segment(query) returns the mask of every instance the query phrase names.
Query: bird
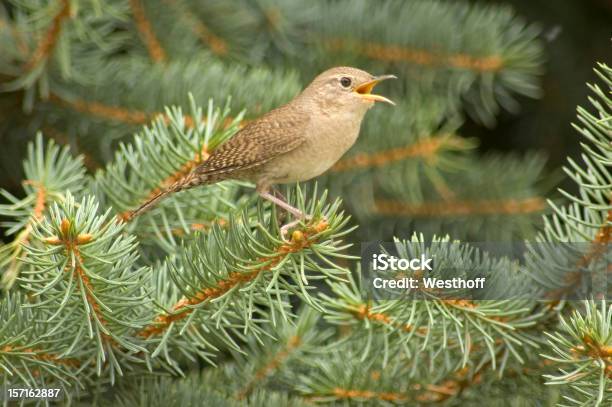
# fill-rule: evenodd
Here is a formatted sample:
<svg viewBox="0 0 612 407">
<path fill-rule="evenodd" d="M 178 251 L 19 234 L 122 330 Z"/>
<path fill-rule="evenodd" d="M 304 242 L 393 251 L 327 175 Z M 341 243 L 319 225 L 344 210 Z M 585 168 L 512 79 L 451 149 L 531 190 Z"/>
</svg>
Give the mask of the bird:
<svg viewBox="0 0 612 407">
<path fill-rule="evenodd" d="M 270 192 L 274 185 L 306 181 L 316 177 L 332 167 L 357 140 L 365 113 L 377 102 L 396 104 L 386 97 L 371 93 L 374 87 L 383 80 L 396 79 L 396 75 L 385 75 L 375 76 L 361 69 L 341 66 L 329 69 L 321 73 L 299 94 L 289 102 L 248 123 L 233 136 L 213 151 L 209 157 L 185 176 L 157 194 L 128 214 L 128 221 L 151 208 L 167 196 L 181 191 L 230 179 L 250 181 L 255 184 L 256 190 L 260 197 L 271 202 L 294 216 L 296 220 L 281 226 L 281 236 L 284 241 L 288 230 L 309 217 L 297 208 L 292 206 L 279 194 Z"/>
</svg>

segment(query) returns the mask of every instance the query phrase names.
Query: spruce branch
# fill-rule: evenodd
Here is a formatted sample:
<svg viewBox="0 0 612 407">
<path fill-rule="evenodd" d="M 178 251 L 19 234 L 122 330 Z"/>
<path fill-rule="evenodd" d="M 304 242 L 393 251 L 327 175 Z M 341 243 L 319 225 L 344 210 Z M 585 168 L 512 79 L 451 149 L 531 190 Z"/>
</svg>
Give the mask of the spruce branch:
<svg viewBox="0 0 612 407">
<path fill-rule="evenodd" d="M 65 105 L 79 112 L 89 114 L 93 116 L 118 122 L 127 124 L 140 125 L 145 124 L 159 116 L 159 113 L 149 113 L 138 110 L 128 109 L 116 106 L 106 105 L 102 103 L 94 101 L 87 101 L 82 99 L 74 98 L 71 100 L 66 100 L 60 96 L 55 94 L 51 94 L 49 100 L 60 105 Z"/>
<path fill-rule="evenodd" d="M 395 405 L 466 404 L 466 395 L 476 400 L 472 405 L 482 402 L 483 391 L 495 391 L 495 386 L 503 387 L 497 398 L 505 401 L 510 397 L 509 392 L 516 384 L 516 375 L 522 378 L 524 373 L 519 364 L 518 371 L 508 371 L 508 376 L 499 381 L 492 372 L 492 359 L 484 360 L 462 368 L 452 368 L 444 364 L 432 362 L 423 367 L 417 374 L 413 374 L 413 368 L 405 363 L 410 360 L 399 354 L 394 355 L 385 365 L 382 354 L 386 344 L 383 338 L 375 337 L 373 348 L 380 351 L 369 354 L 367 358 L 362 358 L 362 348 L 358 341 L 345 341 L 338 347 L 324 350 L 324 355 L 298 371 L 304 372 L 297 377 L 295 388 L 308 400 L 321 403 L 339 403 L 351 405 L 357 403 L 367 405 Z M 531 384 L 530 390 L 542 391 L 532 376 L 527 380 L 521 380 L 521 386 Z M 533 400 L 534 394 L 526 392 L 522 400 Z M 512 365 L 512 369 L 517 369 L 517 365 Z"/>
<path fill-rule="evenodd" d="M 609 245 L 612 239 L 612 201 L 610 163 L 612 159 L 612 148 L 610 142 L 612 138 L 612 100 L 608 92 L 612 87 L 612 68 L 600 63 L 595 71 L 608 90 L 602 89 L 599 84 L 588 85 L 595 96 L 588 98 L 596 112 L 592 113 L 581 107 L 577 108 L 579 124 L 573 126 L 587 140 L 581 144 L 583 150 L 582 165 L 571 159 L 564 170 L 579 187 L 578 195 L 559 190 L 571 203 L 565 207 L 550 203 L 554 213 L 545 219 L 545 229 L 539 236 L 540 241 L 557 243 L 549 245 L 539 245 L 538 249 L 531 250 L 532 270 L 547 270 L 546 274 L 539 272 L 534 274 L 534 279 L 551 300 L 560 300 L 573 293 L 580 293 L 589 289 L 586 275 L 603 276 L 603 281 L 594 283 L 596 287 L 605 284 L 607 265 L 609 261 Z M 558 246 L 567 247 L 559 257 Z M 601 293 L 605 297 L 608 293 Z"/>
<path fill-rule="evenodd" d="M 405 2 L 385 1 L 373 8 L 367 1 L 319 2 L 318 15 L 323 17 L 314 19 L 306 42 L 318 52 L 311 70 L 315 70 L 323 65 L 333 65 L 349 59 L 354 64 L 367 67 L 374 66 L 381 70 L 390 69 L 414 89 L 413 77 L 417 76 L 430 94 L 441 88 L 444 95 L 449 91 L 464 99 L 463 107 L 472 116 L 488 125 L 493 125 L 501 106 L 515 112 L 518 105 L 511 93 L 539 97 L 538 77 L 541 70 L 543 47 L 538 39 L 539 27 L 523 23 L 509 8 L 491 9 L 458 1 L 450 5 L 439 1 Z M 436 21 L 436 29 L 432 31 L 430 21 Z M 456 35 L 457 31 L 463 33 L 459 40 Z M 423 75 L 431 80 L 423 80 Z"/>
<path fill-rule="evenodd" d="M 55 15 L 47 32 L 42 37 L 35 49 L 24 66 L 24 71 L 30 71 L 46 60 L 51 54 L 58 41 L 62 29 L 62 25 L 66 19 L 70 17 L 70 0 L 59 0 L 56 4 L 59 9 Z"/>
<path fill-rule="evenodd" d="M 327 38 L 323 40 L 323 46 L 331 52 L 351 52 L 371 59 L 390 63 L 397 62 L 401 62 L 434 67 L 438 68 L 443 67 L 447 67 L 453 69 L 461 69 L 470 70 L 478 72 L 495 72 L 501 70 L 504 66 L 504 60 L 498 55 L 494 55 L 479 57 L 461 53 L 446 55 L 423 49 L 404 47 L 385 43 L 348 41 L 341 38 Z"/>
<path fill-rule="evenodd" d="M 226 126 L 229 110 L 227 106 L 222 110 L 214 109 L 211 101 L 208 107 L 209 117 L 205 123 L 202 118 L 203 113 L 191 98 L 191 110 L 198 127 L 188 127 L 180 108 L 167 109 L 168 123 L 161 118 L 156 120 L 151 128 L 145 126 L 144 133 L 137 135 L 131 144 L 122 144 L 113 162 L 108 165 L 105 171 L 98 173 L 96 177 L 97 184 L 118 213 L 120 218 L 127 220 L 129 211 L 185 176 L 199 164 L 207 159 L 211 151 L 235 133 L 242 115 L 232 120 L 230 124 Z"/>
<path fill-rule="evenodd" d="M 325 358 L 321 358 L 317 364 L 313 364 L 304 374 L 299 375 L 295 388 L 304 399 L 317 403 L 338 403 L 347 404 L 358 403 L 364 405 L 387 405 L 416 403 L 418 399 L 417 390 L 419 385 L 408 380 L 397 381 L 397 377 L 401 377 L 405 372 L 405 367 L 396 360 L 392 363 L 385 365 L 381 363 L 380 359 L 375 357 L 366 359 L 361 358 L 360 351 L 353 346 L 347 345 L 342 348 L 325 353 Z"/>
<path fill-rule="evenodd" d="M 231 336 L 265 335 L 260 326 L 263 322 L 278 324 L 278 318 L 286 319 L 290 315 L 286 295 L 295 294 L 316 307 L 316 299 L 308 292 L 313 289 L 312 282 L 321 279 L 342 279 L 347 271 L 332 262 L 334 257 L 345 257 L 342 253 L 347 246 L 339 239 L 350 230 L 344 230 L 347 220 L 338 210 L 339 202 L 329 205 L 325 204 L 325 196 L 308 202 L 299 189 L 289 196 L 290 201 L 296 200 L 301 208 L 313 214 L 315 220 L 294 230 L 291 242 L 283 242 L 274 216 L 268 216 L 261 207 L 255 219 L 249 220 L 246 211 L 231 218 L 227 227 L 213 226 L 209 232 L 188 243 L 179 253 L 166 261 L 156 279 L 155 303 L 164 311 L 141 331 L 140 335 L 155 346 L 154 356 L 168 353 L 176 341 L 181 341 L 184 351 L 198 345 L 211 348 L 208 340 L 203 340 L 205 334 L 216 336 L 231 349 L 241 351 Z"/>
<path fill-rule="evenodd" d="M 225 103 L 231 96 L 232 108 L 236 111 L 246 110 L 246 116 L 242 124 L 287 101 L 297 93 L 300 87 L 296 74 L 259 68 L 251 68 L 241 65 L 226 66 L 207 54 L 199 53 L 187 59 L 169 60 L 165 65 L 153 64 L 143 57 L 135 56 L 123 58 L 119 57 L 103 62 L 98 66 L 84 68 L 84 76 L 95 75 L 97 86 L 76 83 L 65 86 L 59 84 L 52 89 L 49 101 L 40 105 L 39 113 L 44 120 L 52 119 L 55 127 L 61 129 L 69 126 L 72 132 L 89 151 L 101 151 L 96 158 L 100 161 L 111 160 L 115 140 L 125 140 L 143 125 L 161 118 L 169 125 L 171 120 L 163 106 L 181 106 L 184 112 L 191 112 L 191 105 L 186 96 L 190 92 L 199 104 L 211 99 Z M 200 124 L 191 115 L 185 115 L 186 127 L 195 127 Z M 236 117 L 228 117 L 225 126 L 231 125 Z M 118 98 L 117 94 L 130 94 L 128 98 Z M 204 115 L 200 120 L 208 120 Z"/>
<path fill-rule="evenodd" d="M 70 335 L 71 325 L 61 326 L 57 329 L 51 330 L 49 325 L 43 322 L 46 317 L 41 311 L 27 306 L 28 302 L 22 294 L 11 292 L 2 298 L 2 306 L 0 306 L 0 371 L 5 379 L 3 387 L 22 387 L 26 386 L 34 388 L 60 386 L 69 399 L 72 392 L 68 390 L 73 386 L 82 387 L 88 380 L 87 374 L 83 374 L 82 352 L 77 352 L 70 356 L 66 355 L 68 344 L 56 341 L 56 336 Z"/>
<path fill-rule="evenodd" d="M 109 105 L 98 102 L 75 98 L 70 99 L 65 99 L 55 94 L 50 94 L 50 100 L 57 104 L 68 107 L 78 112 L 87 114 L 94 117 L 130 125 L 144 125 L 161 118 L 166 124 L 170 124 L 171 118 L 167 113 L 155 112 L 148 112 Z M 197 127 L 197 123 L 191 115 L 183 115 L 185 126 L 189 128 Z M 234 119 L 228 116 L 224 125 L 229 126 L 233 124 Z M 249 121 L 243 120 L 239 123 L 241 127 Z M 199 118 L 202 123 L 206 123 L 206 118 Z"/>
<path fill-rule="evenodd" d="M 369 231 L 375 236 L 380 234 L 379 230 L 392 227 L 396 230 L 418 230 L 431 238 L 435 231 L 442 229 L 463 240 L 473 240 L 510 241 L 518 236 L 525 238 L 535 235 L 537 222 L 547 210 L 543 196 L 543 174 L 545 161 L 541 155 L 530 154 L 520 157 L 491 155 L 480 158 L 473 155 L 469 165 L 465 155 L 458 160 L 459 167 L 437 170 L 424 164 L 422 172 L 409 173 L 403 167 L 389 168 L 386 176 L 375 177 L 375 190 L 368 189 L 368 184 L 362 184 L 359 217 L 362 222 L 378 220 L 377 228 Z"/>
<path fill-rule="evenodd" d="M 63 335 L 58 340 L 70 345 L 67 354 L 87 348 L 97 350 L 88 354 L 85 363 L 94 365 L 98 376 L 109 367 L 112 381 L 115 374 L 124 374 L 121 364 L 130 359 L 129 353 L 146 352 L 136 334 L 151 316 L 149 301 L 142 285 L 145 273 L 150 272 L 146 268 L 136 266 L 135 238 L 123 233 L 123 225 L 109 220 L 110 210 L 103 215 L 98 215 L 98 205 L 91 196 L 77 203 L 69 192 L 63 202 L 53 204 L 48 217 L 36 223 L 32 233 L 32 242 L 24 248 L 29 256 L 22 260 L 30 266 L 19 279 L 23 288 L 32 298 L 30 307 L 41 310 L 47 315 L 46 322 L 54 327 L 70 324 L 72 330 L 71 335 Z"/>
<path fill-rule="evenodd" d="M 61 148 L 52 142 L 45 147 L 41 133 L 38 133 L 35 143 L 29 143 L 28 148 L 28 155 L 24 163 L 24 170 L 26 179 L 23 183 L 26 196 L 20 199 L 1 189 L 0 195 L 10 203 L 0 204 L 0 215 L 9 219 L 0 224 L 7 228 L 5 232 L 6 236 L 15 235 L 15 240 L 0 248 L 0 267 L 4 268 L 0 282 L 0 286 L 5 290 L 10 289 L 18 278 L 23 262 L 19 260 L 23 254 L 23 246 L 29 244 L 35 223 L 41 221 L 50 203 L 63 200 L 67 191 L 77 195 L 83 190 L 82 181 L 84 170 L 81 157 L 74 158 L 70 154 L 68 148 Z"/>
<path fill-rule="evenodd" d="M 0 85 L 4 91 L 25 90 L 24 106 L 26 111 L 31 111 L 37 101 L 37 91 L 44 98 L 48 97 L 56 76 L 62 81 L 71 80 L 82 83 L 92 79 L 83 75 L 86 66 L 95 65 L 125 44 L 125 37 L 118 28 L 122 23 L 124 12 L 120 2 L 99 2 L 83 1 L 76 5 L 68 0 L 55 0 L 46 4 L 42 9 L 39 2 L 31 0 L 16 0 L 11 2 L 12 18 L 10 22 L 17 44 L 10 41 L 0 44 L 0 61 L 8 80 Z"/>
<path fill-rule="evenodd" d="M 612 307 L 604 301 L 600 301 L 600 307 L 595 301 L 584 301 L 584 315 L 578 310 L 573 313 L 569 319 L 560 317 L 561 332 L 546 333 L 550 346 L 555 355 L 542 355 L 557 365 L 561 365 L 558 369 L 558 374 L 545 376 L 548 380 L 548 384 L 557 385 L 568 385 L 563 398 L 571 405 L 592 406 L 609 405 L 612 401 L 611 385 L 612 381 Z"/>
<path fill-rule="evenodd" d="M 386 166 L 395 162 L 410 159 L 418 158 L 427 162 L 431 162 L 437 159 L 438 154 L 442 154 L 446 151 L 461 151 L 467 149 L 471 146 L 468 140 L 461 138 L 454 134 L 434 134 L 429 137 L 418 140 L 415 143 L 403 146 L 391 148 L 371 153 L 362 152 L 351 155 L 338 161 L 331 169 L 332 172 L 341 172 L 362 169 L 366 169 Z"/>
<path fill-rule="evenodd" d="M 253 337 L 248 338 L 245 354 L 235 353 L 234 358 L 235 362 L 227 368 L 231 375 L 238 378 L 235 382 L 236 391 L 234 396 L 239 400 L 243 400 L 259 389 L 272 388 L 279 389 L 283 388 L 287 391 L 291 391 L 296 379 L 297 372 L 306 360 L 310 360 L 321 352 L 323 346 L 332 334 L 331 330 L 319 328 L 320 315 L 310 307 L 303 307 L 295 320 L 282 320 L 279 325 L 269 332 L 269 336 L 259 342 Z"/>
<path fill-rule="evenodd" d="M 205 24 L 203 20 L 199 18 L 196 14 L 186 2 L 178 0 L 162 0 L 166 5 L 177 12 L 179 20 L 185 23 L 204 45 L 210 49 L 215 55 L 223 57 L 227 55 L 229 51 L 228 42 L 213 32 L 213 30 Z"/>
<path fill-rule="evenodd" d="M 133 14 L 134 20 L 140 35 L 145 43 L 148 52 L 152 60 L 157 63 L 163 63 L 167 58 L 165 50 L 161 45 L 153 28 L 151 23 L 147 17 L 145 8 L 141 0 L 129 0 L 129 4 Z"/>
<path fill-rule="evenodd" d="M 353 327 L 350 334 L 363 348 L 362 358 L 374 351 L 372 347 L 376 337 L 385 337 L 385 350 L 382 354 L 383 366 L 396 353 L 404 353 L 413 369 L 412 376 L 421 367 L 424 360 L 431 363 L 440 357 L 449 370 L 458 370 L 466 367 L 470 360 L 481 360 L 490 362 L 493 369 L 502 372 L 509 356 L 523 362 L 522 347 L 538 347 L 538 340 L 530 330 L 545 314 L 536 311 L 533 302 L 521 299 L 529 292 L 525 277 L 516 264 L 506 258 L 496 259 L 479 250 L 458 242 L 452 243 L 447 239 L 434 239 L 427 246 L 422 238 L 415 237 L 410 241 L 395 241 L 396 248 L 401 258 L 414 258 L 423 253 L 429 258 L 439 259 L 434 272 L 429 272 L 428 277 L 444 278 L 443 269 L 463 270 L 463 278 L 467 279 L 485 276 L 490 283 L 480 294 L 484 300 L 470 300 L 470 292 L 457 292 L 450 298 L 432 290 L 425 289 L 422 280 L 416 293 L 397 294 L 397 298 L 383 299 L 373 299 L 365 287 L 366 283 L 353 277 L 349 283 L 336 282 L 330 283 L 334 296 L 322 294 L 325 307 L 324 317 L 333 324 L 347 324 Z M 425 277 L 423 272 L 416 271 L 412 274 L 394 277 L 411 277 L 421 280 Z M 516 291 L 514 297 L 508 286 Z"/>
<path fill-rule="evenodd" d="M 472 215 L 510 215 L 540 213 L 546 208 L 544 199 L 540 197 L 533 197 L 520 200 L 515 199 L 499 200 L 450 201 L 434 202 L 416 205 L 399 201 L 385 200 L 378 200 L 374 202 L 375 207 L 374 211 L 379 214 L 389 216 L 416 217 L 448 217 Z"/>
<path fill-rule="evenodd" d="M 235 370 L 223 365 L 215 369 L 210 369 L 200 373 L 191 373 L 185 377 L 175 378 L 164 376 L 149 376 L 124 382 L 120 386 L 109 399 L 104 400 L 101 405 L 111 407 L 130 407 L 136 405 L 155 407 L 180 406 L 191 407 L 209 406 L 240 407 L 305 407 L 313 404 L 299 397 L 282 392 L 260 389 L 256 390 L 249 397 L 242 400 L 237 400 L 231 392 Z"/>
</svg>

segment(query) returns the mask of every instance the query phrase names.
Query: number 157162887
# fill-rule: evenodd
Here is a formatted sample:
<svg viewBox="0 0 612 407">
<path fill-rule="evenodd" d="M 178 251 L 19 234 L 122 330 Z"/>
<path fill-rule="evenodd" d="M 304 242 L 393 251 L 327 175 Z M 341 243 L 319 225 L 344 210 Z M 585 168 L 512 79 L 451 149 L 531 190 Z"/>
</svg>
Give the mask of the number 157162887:
<svg viewBox="0 0 612 407">
<path fill-rule="evenodd" d="M 26 399 L 31 399 L 60 400 L 62 397 L 62 393 L 60 388 L 6 388 L 4 394 L 8 401 L 14 401 Z"/>
</svg>

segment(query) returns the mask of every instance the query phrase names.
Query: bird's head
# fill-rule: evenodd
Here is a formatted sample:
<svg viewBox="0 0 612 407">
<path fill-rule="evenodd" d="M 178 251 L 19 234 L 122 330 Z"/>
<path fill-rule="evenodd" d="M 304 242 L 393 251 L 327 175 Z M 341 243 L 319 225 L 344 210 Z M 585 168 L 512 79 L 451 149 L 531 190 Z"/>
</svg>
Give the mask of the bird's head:
<svg viewBox="0 0 612 407">
<path fill-rule="evenodd" d="M 395 105 L 392 101 L 383 96 L 371 93 L 375 86 L 380 82 L 387 79 L 396 78 L 394 75 L 387 75 L 375 76 L 357 68 L 347 67 L 336 67 L 325 71 L 316 77 L 310 85 L 304 90 L 304 94 L 314 98 L 319 105 L 325 109 L 332 109 L 337 108 L 364 113 L 377 102 L 383 102 Z"/>
</svg>

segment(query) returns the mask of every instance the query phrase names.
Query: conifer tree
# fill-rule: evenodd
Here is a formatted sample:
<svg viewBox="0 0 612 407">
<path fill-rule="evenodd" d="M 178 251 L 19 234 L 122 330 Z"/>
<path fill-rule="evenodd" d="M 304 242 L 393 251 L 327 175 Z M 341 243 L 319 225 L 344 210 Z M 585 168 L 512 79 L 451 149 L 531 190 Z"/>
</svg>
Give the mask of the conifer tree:
<svg viewBox="0 0 612 407">
<path fill-rule="evenodd" d="M 577 194 L 561 191 L 562 199 L 546 199 L 544 160 L 541 155 L 481 155 L 474 140 L 459 130 L 466 117 L 492 128 L 501 109 L 517 114 L 521 97 L 538 97 L 545 57 L 539 29 L 506 7 L 431 0 L 386 1 L 202 0 L 14 0 L 0 4 L 0 122 L 2 183 L 20 183 L 19 192 L 0 191 L 0 227 L 5 237 L 0 246 L 0 396 L 9 388 L 61 388 L 64 404 L 131 405 L 297 406 L 317 403 L 335 405 L 609 405 L 612 401 L 612 336 L 606 272 L 611 234 L 612 68 L 598 64 L 598 84 L 591 85 L 590 108 L 579 108 L 576 129 L 584 136 L 582 162 L 569 159 L 565 172 L 577 185 Z M 373 109 L 364 122 L 358 143 L 326 174 L 311 182 L 283 188 L 289 203 L 314 216 L 293 230 L 288 242 L 279 233 L 286 214 L 259 200 L 248 182 L 230 181 L 177 193 L 143 215 L 131 220 L 125 214 L 190 172 L 250 120 L 293 98 L 317 73 L 333 65 L 352 65 L 377 73 L 394 73 L 401 79 L 384 91 L 399 103 L 393 110 Z M 434 291 L 400 299 L 374 298 L 358 255 L 360 241 L 391 241 L 395 251 L 409 255 L 432 254 L 462 269 L 467 277 L 486 275 L 492 282 L 476 299 L 448 298 Z M 522 263 L 472 245 L 470 240 L 502 242 L 527 241 Z"/>
</svg>

